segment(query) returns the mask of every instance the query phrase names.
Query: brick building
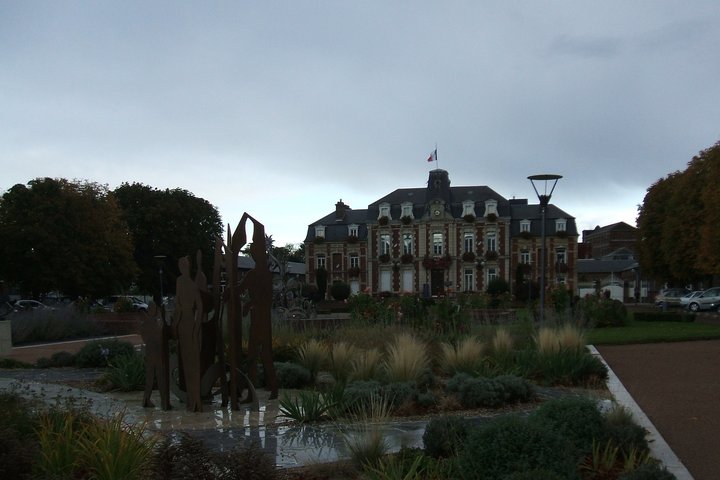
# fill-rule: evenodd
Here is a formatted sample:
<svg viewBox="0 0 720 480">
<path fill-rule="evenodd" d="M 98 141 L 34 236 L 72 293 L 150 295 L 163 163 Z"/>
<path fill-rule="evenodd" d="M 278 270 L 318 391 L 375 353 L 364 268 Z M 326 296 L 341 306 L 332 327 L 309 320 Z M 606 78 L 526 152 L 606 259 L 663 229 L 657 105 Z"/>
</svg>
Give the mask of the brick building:
<svg viewBox="0 0 720 480">
<path fill-rule="evenodd" d="M 341 200 L 336 205 L 335 211 L 310 224 L 305 238 L 307 281 L 315 284 L 317 269 L 323 268 L 327 271 L 328 284 L 339 280 L 348 283 L 353 293 L 364 291 L 371 293 L 404 293 L 439 295 L 451 292 L 477 292 L 485 290 L 489 282 L 496 278 L 506 279 L 513 289 L 524 280 L 540 281 L 541 212 L 539 204 L 529 204 L 526 199 L 506 199 L 487 186 L 451 186 L 448 171 L 436 169 L 429 172 L 427 187 L 397 189 L 372 203 L 365 209 L 353 210 Z M 549 205 L 546 212 L 546 247 L 547 285 L 562 283 L 572 290 L 576 288 L 577 229 L 574 218 L 556 206 Z"/>
</svg>

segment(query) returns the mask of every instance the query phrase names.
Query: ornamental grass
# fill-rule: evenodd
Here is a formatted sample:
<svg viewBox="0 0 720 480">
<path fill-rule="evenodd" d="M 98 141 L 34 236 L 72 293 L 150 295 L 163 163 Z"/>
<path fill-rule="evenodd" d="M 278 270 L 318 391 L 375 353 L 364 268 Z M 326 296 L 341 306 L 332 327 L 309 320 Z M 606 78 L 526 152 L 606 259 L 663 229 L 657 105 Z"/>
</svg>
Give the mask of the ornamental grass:
<svg viewBox="0 0 720 480">
<path fill-rule="evenodd" d="M 443 370 L 449 374 L 454 374 L 460 372 L 471 373 L 476 371 L 481 367 L 483 359 L 484 344 L 475 337 L 467 337 L 454 344 L 447 342 L 441 343 L 441 363 Z"/>
<path fill-rule="evenodd" d="M 409 333 L 403 333 L 396 336 L 388 348 L 385 360 L 383 364 L 386 375 L 390 382 L 404 382 L 417 380 L 420 376 L 430 365 L 430 361 L 425 344 Z"/>
</svg>

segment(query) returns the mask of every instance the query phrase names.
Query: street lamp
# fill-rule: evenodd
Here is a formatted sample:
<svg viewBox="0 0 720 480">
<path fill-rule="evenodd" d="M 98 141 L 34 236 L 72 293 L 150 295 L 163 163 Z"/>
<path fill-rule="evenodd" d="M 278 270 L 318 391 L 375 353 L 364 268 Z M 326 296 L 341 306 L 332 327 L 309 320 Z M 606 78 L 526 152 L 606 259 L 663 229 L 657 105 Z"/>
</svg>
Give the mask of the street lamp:
<svg viewBox="0 0 720 480">
<path fill-rule="evenodd" d="M 531 182 L 540 203 L 541 211 L 541 267 L 540 290 L 540 322 L 544 321 L 545 286 L 546 266 L 546 253 L 545 224 L 546 210 L 557 182 L 563 176 L 555 174 L 541 174 L 537 175 L 532 175 L 527 177 Z M 538 187 L 544 192 L 541 194 Z"/>
<path fill-rule="evenodd" d="M 159 305 L 157 306 L 162 306 L 163 302 L 163 264 L 166 257 L 165 255 L 155 255 L 154 258 L 158 264 L 159 270 L 160 290 Z"/>
</svg>

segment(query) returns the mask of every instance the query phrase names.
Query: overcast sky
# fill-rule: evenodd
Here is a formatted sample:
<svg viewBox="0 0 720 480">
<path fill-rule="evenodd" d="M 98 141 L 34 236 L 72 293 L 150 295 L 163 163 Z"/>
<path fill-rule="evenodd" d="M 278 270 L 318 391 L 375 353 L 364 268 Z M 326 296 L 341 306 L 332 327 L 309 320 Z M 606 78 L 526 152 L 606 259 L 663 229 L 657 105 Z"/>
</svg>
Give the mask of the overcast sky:
<svg viewBox="0 0 720 480">
<path fill-rule="evenodd" d="M 621 221 L 633 224 L 646 190 L 657 179 L 685 167 L 694 155 L 720 141 L 720 4 L 717 0 L 581 1 L 265 1 L 243 2 L 0 0 L 0 192 L 40 176 L 94 181 L 114 188 L 123 182 L 139 182 L 158 188 L 183 188 L 217 206 L 224 222 L 235 226 L 245 210 L 260 220 L 278 244 L 302 242 L 309 224 L 331 212 L 339 199 L 358 209 L 398 188 L 425 186 L 431 165 L 426 160 L 437 144 L 439 167 L 449 171 L 452 185 L 488 185 L 506 198 L 537 198 L 526 176 L 541 173 L 563 174 L 551 201 L 576 218 L 579 230 Z"/>
</svg>

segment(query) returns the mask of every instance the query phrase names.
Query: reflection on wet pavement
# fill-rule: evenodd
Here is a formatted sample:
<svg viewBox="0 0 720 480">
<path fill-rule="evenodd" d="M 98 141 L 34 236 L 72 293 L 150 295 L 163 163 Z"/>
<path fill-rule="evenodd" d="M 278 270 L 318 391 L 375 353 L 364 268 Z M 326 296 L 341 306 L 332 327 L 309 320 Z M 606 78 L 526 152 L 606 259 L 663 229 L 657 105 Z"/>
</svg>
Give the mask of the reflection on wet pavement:
<svg viewBox="0 0 720 480">
<path fill-rule="evenodd" d="M 256 445 L 275 457 L 277 466 L 288 467 L 334 461 L 349 458 L 348 443 L 375 431 L 380 432 L 390 452 L 406 447 L 421 447 L 426 421 L 391 422 L 374 424 L 343 424 L 327 423 L 311 425 L 298 425 L 279 416 L 279 400 L 269 400 L 267 392 L 259 391 L 260 409 L 252 409 L 248 404 L 235 411 L 222 407 L 219 400 L 203 406 L 204 411 L 199 413 L 186 413 L 183 404 L 173 398 L 173 409 L 165 412 L 159 408 L 142 408 L 142 392 L 119 392 L 99 393 L 46 382 L 51 379 L 44 376 L 38 381 L 29 375 L 12 378 L 0 378 L 0 391 L 15 391 L 26 397 L 40 399 L 50 404 L 62 404 L 69 401 L 78 406 L 85 407 L 96 416 L 107 417 L 123 414 L 126 422 L 133 424 L 145 423 L 149 430 L 171 435 L 186 432 L 203 441 L 209 448 L 225 451 L 241 446 Z M 160 404 L 159 393 L 153 392 L 152 400 L 156 405 Z"/>
</svg>

